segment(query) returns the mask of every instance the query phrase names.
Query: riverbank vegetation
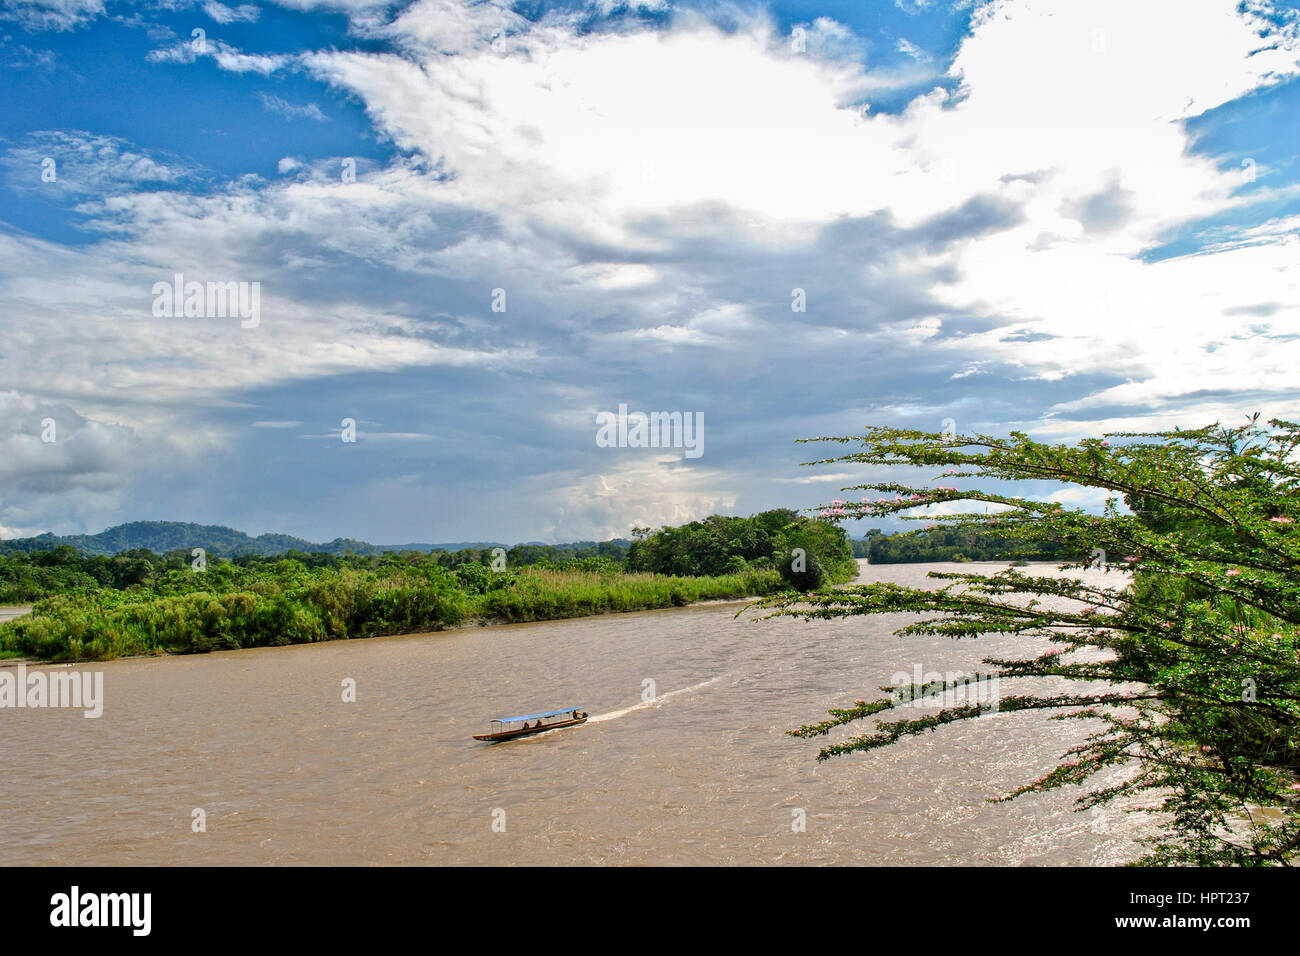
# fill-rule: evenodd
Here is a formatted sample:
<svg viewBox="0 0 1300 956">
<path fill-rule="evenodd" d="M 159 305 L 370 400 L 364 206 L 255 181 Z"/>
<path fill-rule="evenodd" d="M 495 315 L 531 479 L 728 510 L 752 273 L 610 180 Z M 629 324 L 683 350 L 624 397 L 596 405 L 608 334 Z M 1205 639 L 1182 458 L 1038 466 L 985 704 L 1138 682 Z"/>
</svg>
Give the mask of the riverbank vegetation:
<svg viewBox="0 0 1300 956">
<path fill-rule="evenodd" d="M 1024 657 L 985 660 L 1001 683 L 997 700 L 942 699 L 948 683 L 892 686 L 884 697 L 854 701 L 790 733 L 809 739 L 837 732 L 818 759 L 887 747 L 916 734 L 996 712 L 1037 711 L 1087 723 L 1091 733 L 1050 772 L 1005 796 L 1087 785 L 1077 802 L 1081 810 L 1119 799 L 1159 813 L 1147 864 L 1260 865 L 1294 862 L 1300 848 L 1300 424 L 1254 419 L 1244 426 L 1111 435 L 1069 445 L 1036 443 L 1023 434 L 955 436 L 875 427 L 860 437 L 813 439 L 858 445 L 850 454 L 811 464 L 920 467 L 953 479 L 1054 481 L 1101 490 L 1111 497 L 1099 512 L 981 490 L 874 483 L 854 487 L 884 494 L 857 504 L 831 503 L 836 518 L 880 517 L 966 502 L 999 507 L 992 515 L 971 508 L 931 519 L 955 531 L 1054 544 L 1067 554 L 1083 554 L 1131 572 L 1103 585 L 1080 577 L 1038 576 L 1011 568 L 993 575 L 936 573 L 934 590 L 879 583 L 805 595 L 777 594 L 758 603 L 773 613 L 816 618 L 911 612 L 899 633 L 968 639 L 991 633 L 1030 636 L 1038 648 Z M 839 729 L 869 720 L 859 736 L 842 737 Z M 990 733 L 1009 725 L 990 721 Z"/>
<path fill-rule="evenodd" d="M 681 571 L 659 571 L 650 556 L 634 565 L 600 553 L 555 560 L 542 546 L 522 546 L 530 551 L 469 549 L 454 554 L 409 552 L 362 556 L 295 552 L 279 557 L 248 556 L 211 560 L 180 553 L 160 555 L 141 549 L 112 557 L 82 555 L 67 545 L 54 551 L 0 556 L 0 603 L 36 602 L 30 614 L 0 626 L 0 656 L 26 655 L 51 660 L 97 660 L 139 654 L 196 652 L 430 631 L 477 622 L 524 622 L 687 605 L 699 601 L 772 595 L 793 586 L 778 559 L 782 548 L 804 545 L 809 560 L 824 570 L 820 583 L 849 580 L 857 570 L 842 560 L 849 546 L 841 528 L 783 511 L 777 517 L 711 518 L 701 526 L 739 528 L 756 521 L 770 532 L 752 559 L 728 551 L 723 560 L 707 560 L 694 533 L 687 535 L 694 560 Z M 682 529 L 643 530 L 639 542 L 649 547 Z"/>
<path fill-rule="evenodd" d="M 140 547 L 109 556 L 83 553 L 69 545 L 61 545 L 48 551 L 0 553 L 0 604 L 26 604 L 55 595 L 105 588 L 119 590 L 152 586 L 170 571 L 193 570 L 198 552 L 180 548 L 160 554 Z M 628 549 L 615 541 L 575 545 L 521 545 L 496 553 L 492 548 L 468 547 L 452 552 L 389 551 L 364 554 L 288 551 L 278 555 L 238 554 L 228 560 L 234 566 L 256 572 L 283 560 L 295 561 L 309 569 L 372 571 L 404 564 L 426 564 L 453 571 L 465 565 L 491 565 L 501 553 L 505 567 L 543 566 L 587 570 L 622 565 Z M 216 560 L 210 552 L 202 555 L 201 564 Z"/>
<path fill-rule="evenodd" d="M 670 575 L 714 575 L 735 573 L 748 567 L 775 568 L 793 589 L 804 590 L 842 583 L 856 577 L 857 567 L 845 532 L 833 523 L 799 517 L 795 511 L 778 509 L 747 518 L 719 516 L 655 532 L 642 528 L 635 529 L 626 562 L 628 569 Z"/>
<path fill-rule="evenodd" d="M 1060 546 L 1052 542 L 1018 540 L 989 534 L 982 528 L 962 528 L 934 526 L 887 535 L 877 529 L 868 530 L 864 538 L 851 540 L 854 556 L 867 559 L 873 564 L 953 562 L 1006 560 L 1016 561 L 1049 560 L 1062 560 L 1073 556 L 1065 554 Z"/>
</svg>

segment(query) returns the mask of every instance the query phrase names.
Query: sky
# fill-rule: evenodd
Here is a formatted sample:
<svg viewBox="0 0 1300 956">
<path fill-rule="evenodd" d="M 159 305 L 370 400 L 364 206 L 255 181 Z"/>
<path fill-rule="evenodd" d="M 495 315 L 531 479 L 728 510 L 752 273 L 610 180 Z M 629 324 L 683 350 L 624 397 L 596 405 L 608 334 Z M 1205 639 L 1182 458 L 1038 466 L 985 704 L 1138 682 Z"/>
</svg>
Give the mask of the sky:
<svg viewBox="0 0 1300 956">
<path fill-rule="evenodd" d="M 1300 420 L 1300 19 L 1296 4 L 1207 0 L 870 0 L 778 3 L 303 0 L 236 4 L 138 0 L 0 0 L 0 537 L 91 532 L 128 520 L 185 520 L 327 540 L 341 535 L 376 542 L 603 539 L 716 514 L 817 506 L 883 473 L 799 464 L 833 451 L 794 440 L 881 425 L 1071 441 L 1109 431 L 1241 422 L 1252 413 Z M 702 427 L 698 451 L 599 442 L 598 417 L 619 410 L 681 412 Z M 239 283 L 257 312 L 168 314 L 157 290 L 176 276 L 201 285 Z M 1036 489 L 1083 508 L 1100 503 L 1078 489 Z"/>
</svg>

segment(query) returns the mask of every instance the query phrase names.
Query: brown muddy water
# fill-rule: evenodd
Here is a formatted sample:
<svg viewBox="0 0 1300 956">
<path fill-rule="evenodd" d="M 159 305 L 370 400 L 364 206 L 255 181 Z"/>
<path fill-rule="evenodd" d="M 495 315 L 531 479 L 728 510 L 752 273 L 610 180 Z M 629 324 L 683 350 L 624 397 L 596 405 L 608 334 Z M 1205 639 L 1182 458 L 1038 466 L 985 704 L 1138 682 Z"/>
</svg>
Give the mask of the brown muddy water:
<svg viewBox="0 0 1300 956">
<path fill-rule="evenodd" d="M 966 641 L 891 635 L 902 619 L 866 618 L 829 622 L 733 619 L 741 604 L 727 604 L 359 641 L 111 662 L 75 667 L 103 672 L 103 715 L 95 720 L 69 709 L 0 709 L 0 817 L 4 822 L 3 864 L 1049 864 L 1112 864 L 1134 858 L 1151 822 L 1113 808 L 1074 813 L 1075 790 L 991 805 L 987 800 L 1046 771 L 1088 728 L 1031 714 L 999 714 L 960 724 L 875 752 L 815 761 L 819 742 L 789 738 L 783 731 L 824 718 L 826 709 L 870 697 L 898 671 L 975 671 L 983 657 L 1022 653 L 1034 642 L 1000 637 Z M 578 706 L 593 715 L 588 724 L 493 746 L 473 741 L 491 717 Z M 1001 564 L 865 566 L 861 579 L 921 584 L 928 569 L 992 570 Z M 355 680 L 356 702 L 344 702 L 345 680 Z M 205 814 L 206 832 L 193 832 L 197 809 Z"/>
</svg>

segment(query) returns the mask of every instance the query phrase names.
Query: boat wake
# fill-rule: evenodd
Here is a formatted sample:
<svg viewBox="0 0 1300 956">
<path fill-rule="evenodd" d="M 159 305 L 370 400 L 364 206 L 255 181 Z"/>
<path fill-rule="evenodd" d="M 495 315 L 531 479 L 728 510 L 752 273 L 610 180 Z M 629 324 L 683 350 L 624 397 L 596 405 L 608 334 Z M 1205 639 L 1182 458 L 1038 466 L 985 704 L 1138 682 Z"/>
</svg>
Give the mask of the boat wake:
<svg viewBox="0 0 1300 956">
<path fill-rule="evenodd" d="M 590 717 L 589 722 L 601 722 L 615 719 L 637 711 L 656 707 L 669 699 L 678 695 L 701 689 L 717 682 L 721 677 L 715 677 L 701 683 L 660 695 L 649 701 L 644 701 L 632 706 L 619 710 Z"/>
</svg>

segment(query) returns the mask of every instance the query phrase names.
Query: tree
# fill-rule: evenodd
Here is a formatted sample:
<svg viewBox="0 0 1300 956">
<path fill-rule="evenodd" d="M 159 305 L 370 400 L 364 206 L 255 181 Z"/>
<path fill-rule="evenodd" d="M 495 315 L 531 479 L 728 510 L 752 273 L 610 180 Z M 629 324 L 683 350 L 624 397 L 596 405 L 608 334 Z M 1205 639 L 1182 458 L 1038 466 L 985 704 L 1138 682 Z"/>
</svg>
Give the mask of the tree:
<svg viewBox="0 0 1300 956">
<path fill-rule="evenodd" d="M 857 567 L 845 532 L 833 523 L 823 520 L 809 520 L 805 518 L 790 523 L 776 537 L 772 560 L 785 581 L 798 591 L 810 591 L 827 584 L 849 580 L 856 575 Z"/>
<path fill-rule="evenodd" d="M 891 745 L 908 736 L 996 711 L 1040 711 L 1088 722 L 1091 733 L 1049 773 L 1001 798 L 1092 782 L 1076 804 L 1082 809 L 1149 790 L 1163 816 L 1144 863 L 1261 865 L 1292 861 L 1300 848 L 1300 532 L 1300 424 L 1274 419 L 1261 426 L 1256 415 L 1242 426 L 1109 435 L 1072 445 L 1037 443 L 1024 434 L 956 436 L 876 427 L 862 436 L 807 439 L 861 445 L 853 454 L 807 463 L 944 468 L 949 479 L 1046 480 L 1106 490 L 1111 496 L 1100 514 L 984 489 L 872 483 L 852 487 L 885 493 L 849 506 L 836 501 L 832 520 L 899 514 L 950 502 L 982 502 L 999 511 L 915 518 L 1013 541 L 1049 543 L 1063 553 L 1089 556 L 1062 566 L 1063 571 L 1101 561 L 1128 571 L 1113 586 L 1088 583 L 1081 577 L 1032 575 L 1009 568 L 994 575 L 930 573 L 941 584 L 931 591 L 882 582 L 801 596 L 781 595 L 757 603 L 774 614 L 818 618 L 903 612 L 921 615 L 896 633 L 970 639 L 989 633 L 1024 635 L 1042 643 L 1031 657 L 985 660 L 1000 680 L 1000 699 L 938 705 L 922 715 L 889 721 L 881 715 L 953 686 L 948 683 L 887 687 L 890 696 L 828 711 L 830 718 L 789 732 L 808 739 L 869 718 L 876 721 L 867 733 L 823 746 L 818 759 Z M 1025 681 L 1044 677 L 1066 678 L 1084 689 L 1049 693 L 1025 688 Z M 1104 781 L 1090 779 L 1105 768 L 1125 768 Z"/>
<path fill-rule="evenodd" d="M 682 576 L 731 574 L 744 563 L 769 559 L 775 567 L 787 569 L 782 572 L 791 584 L 806 589 L 822 582 L 837 583 L 851 579 L 857 571 L 845 531 L 830 522 L 805 518 L 785 508 L 748 517 L 714 516 L 677 527 L 666 527 L 652 533 L 645 529 L 633 529 L 633 540 L 627 554 L 628 570 Z M 795 547 L 803 548 L 808 560 L 800 559 L 800 567 L 817 565 L 815 571 L 795 581 L 789 573 Z"/>
</svg>

